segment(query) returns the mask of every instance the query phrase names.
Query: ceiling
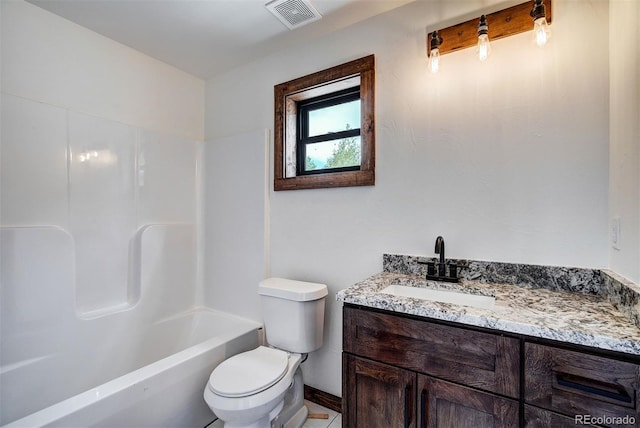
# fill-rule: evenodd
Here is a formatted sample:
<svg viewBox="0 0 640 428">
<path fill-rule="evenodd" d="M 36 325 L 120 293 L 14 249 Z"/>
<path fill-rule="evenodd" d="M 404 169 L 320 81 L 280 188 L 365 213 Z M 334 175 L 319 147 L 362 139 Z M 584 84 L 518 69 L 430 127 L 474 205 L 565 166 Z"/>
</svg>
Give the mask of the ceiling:
<svg viewBox="0 0 640 428">
<path fill-rule="evenodd" d="M 324 18 L 291 31 L 265 8 L 266 0 L 26 0 L 31 3 L 105 36 L 201 78 L 208 78 L 260 57 L 300 44 L 408 3 L 415 0 L 311 0 L 312 4 Z"/>
</svg>

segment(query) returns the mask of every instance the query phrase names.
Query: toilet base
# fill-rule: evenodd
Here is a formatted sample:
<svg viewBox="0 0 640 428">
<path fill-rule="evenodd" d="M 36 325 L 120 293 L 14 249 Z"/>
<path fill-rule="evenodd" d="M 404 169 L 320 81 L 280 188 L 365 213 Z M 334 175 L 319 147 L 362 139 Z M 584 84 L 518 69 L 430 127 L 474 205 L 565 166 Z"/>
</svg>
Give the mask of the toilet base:
<svg viewBox="0 0 640 428">
<path fill-rule="evenodd" d="M 271 428 L 301 428 L 304 424 L 308 414 L 308 410 L 304 404 L 304 385 L 301 367 L 298 367 L 294 375 L 292 384 L 285 395 L 284 402 L 284 406 L 282 410 L 271 423 Z"/>
<path fill-rule="evenodd" d="M 296 412 L 291 419 L 283 425 L 283 428 L 301 428 L 304 424 L 306 420 L 308 415 L 308 411 L 307 407 L 303 405 L 303 407 Z"/>
</svg>

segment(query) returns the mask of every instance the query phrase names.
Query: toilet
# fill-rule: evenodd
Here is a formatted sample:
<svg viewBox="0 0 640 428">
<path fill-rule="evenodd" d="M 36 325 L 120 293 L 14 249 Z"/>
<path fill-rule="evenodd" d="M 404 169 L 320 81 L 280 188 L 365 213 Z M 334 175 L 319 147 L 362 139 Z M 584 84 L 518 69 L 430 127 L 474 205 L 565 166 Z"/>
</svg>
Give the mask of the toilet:
<svg viewBox="0 0 640 428">
<path fill-rule="evenodd" d="M 213 370 L 204 391 L 204 398 L 208 406 L 224 424 L 224 428 L 301 428 L 309 412 L 304 405 L 303 382 L 300 364 L 306 360 L 308 353 L 322 347 L 325 299 L 327 295 L 327 285 L 279 278 L 268 278 L 259 283 L 258 292 L 260 296 L 267 345 L 234 356 L 224 361 Z"/>
</svg>

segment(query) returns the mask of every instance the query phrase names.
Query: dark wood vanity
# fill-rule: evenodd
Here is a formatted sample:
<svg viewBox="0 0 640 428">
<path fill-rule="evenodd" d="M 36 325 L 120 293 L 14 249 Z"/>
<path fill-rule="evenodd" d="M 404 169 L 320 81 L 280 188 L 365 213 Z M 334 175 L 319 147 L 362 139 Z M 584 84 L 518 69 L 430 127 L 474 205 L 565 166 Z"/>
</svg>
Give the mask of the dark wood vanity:
<svg viewBox="0 0 640 428">
<path fill-rule="evenodd" d="M 345 304 L 343 315 L 343 428 L 446 427 L 462 428 L 505 427 L 575 427 L 588 418 L 598 426 L 640 426 L 639 402 L 640 374 L 640 357 L 514 334 L 353 305 Z"/>
</svg>

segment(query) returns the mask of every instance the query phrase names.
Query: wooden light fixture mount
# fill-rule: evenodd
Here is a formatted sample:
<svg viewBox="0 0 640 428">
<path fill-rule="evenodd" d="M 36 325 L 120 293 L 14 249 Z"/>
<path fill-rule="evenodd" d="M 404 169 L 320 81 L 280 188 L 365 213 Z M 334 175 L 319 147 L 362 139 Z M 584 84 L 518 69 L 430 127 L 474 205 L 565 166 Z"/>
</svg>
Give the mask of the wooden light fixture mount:
<svg viewBox="0 0 640 428">
<path fill-rule="evenodd" d="M 490 14 L 485 14 L 489 29 L 488 37 L 492 41 L 516 34 L 533 30 L 533 19 L 530 13 L 533 7 L 534 1 L 528 1 Z M 478 17 L 465 22 L 442 29 L 438 31 L 438 35 L 443 38 L 439 48 L 441 55 L 474 46 L 478 43 Z M 552 22 L 552 0 L 544 0 L 546 19 L 549 24 Z M 427 37 L 427 50 L 430 51 L 429 41 L 431 37 Z"/>
</svg>

